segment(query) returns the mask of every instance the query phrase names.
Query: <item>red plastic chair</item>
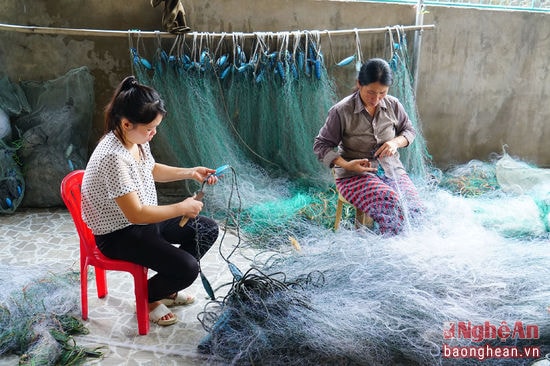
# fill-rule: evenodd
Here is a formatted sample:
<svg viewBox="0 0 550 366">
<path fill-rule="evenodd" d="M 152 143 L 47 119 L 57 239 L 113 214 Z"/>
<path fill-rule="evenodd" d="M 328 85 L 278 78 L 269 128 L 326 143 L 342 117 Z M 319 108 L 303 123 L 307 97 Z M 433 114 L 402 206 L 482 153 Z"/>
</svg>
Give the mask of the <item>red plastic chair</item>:
<svg viewBox="0 0 550 366">
<path fill-rule="evenodd" d="M 75 225 L 80 241 L 81 298 L 82 312 L 82 319 L 88 320 L 88 299 L 87 295 L 88 273 L 88 266 L 93 266 L 95 270 L 97 290 L 99 298 L 104 298 L 108 292 L 107 285 L 106 270 L 127 271 L 134 277 L 134 288 L 135 292 L 138 329 L 140 335 L 146 335 L 149 330 L 148 305 L 147 268 L 137 264 L 125 261 L 111 259 L 103 255 L 96 246 L 95 238 L 92 232 L 83 220 L 81 214 L 81 185 L 84 173 L 84 170 L 76 170 L 69 173 L 63 180 L 61 184 L 61 196 L 71 215 Z"/>
</svg>

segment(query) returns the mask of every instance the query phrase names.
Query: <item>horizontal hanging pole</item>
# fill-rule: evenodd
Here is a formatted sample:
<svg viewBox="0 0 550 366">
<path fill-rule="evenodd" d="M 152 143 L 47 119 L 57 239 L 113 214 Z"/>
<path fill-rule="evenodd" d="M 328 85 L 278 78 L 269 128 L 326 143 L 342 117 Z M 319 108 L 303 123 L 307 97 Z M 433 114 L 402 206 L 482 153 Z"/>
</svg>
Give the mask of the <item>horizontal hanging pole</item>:
<svg viewBox="0 0 550 366">
<path fill-rule="evenodd" d="M 66 28 L 46 27 L 0 24 L 0 30 L 24 33 L 33 34 L 67 35 L 82 36 L 127 37 L 130 35 L 134 35 L 145 38 L 152 38 L 157 37 L 168 38 L 175 37 L 178 35 L 167 32 L 155 31 L 127 30 L 128 31 L 117 30 L 106 30 L 84 29 Z M 351 29 L 345 30 L 286 31 L 278 32 L 262 32 L 244 33 L 240 32 L 228 33 L 189 32 L 184 35 L 194 36 L 207 35 L 211 37 L 230 37 L 234 35 L 241 37 L 255 37 L 262 35 L 295 34 L 295 33 L 308 32 L 317 33 L 321 35 L 346 35 L 360 33 L 382 33 L 386 32 L 390 29 L 398 28 L 404 31 L 430 30 L 435 28 L 435 25 L 427 25 L 401 26 L 397 25 L 378 28 Z"/>
</svg>

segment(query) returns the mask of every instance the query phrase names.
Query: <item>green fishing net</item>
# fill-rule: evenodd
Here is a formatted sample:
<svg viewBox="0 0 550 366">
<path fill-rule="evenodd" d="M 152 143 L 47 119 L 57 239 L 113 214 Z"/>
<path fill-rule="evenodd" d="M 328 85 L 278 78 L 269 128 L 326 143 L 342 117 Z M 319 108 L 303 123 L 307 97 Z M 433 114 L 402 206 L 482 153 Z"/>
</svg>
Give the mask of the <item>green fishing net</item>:
<svg viewBox="0 0 550 366">
<path fill-rule="evenodd" d="M 167 103 L 169 112 L 151 146 L 158 159 L 184 166 L 206 165 L 213 167 L 229 164 L 236 170 L 240 188 L 243 230 L 249 234 L 293 228 L 295 220 L 306 219 L 328 227 L 332 225 L 337 197 L 331 172 L 319 162 L 313 152 L 314 138 L 324 123 L 328 110 L 338 99 L 334 80 L 330 74 L 322 49 L 320 32 L 310 31 L 297 32 L 255 33 L 253 38 L 236 35 L 217 37 L 202 33 L 179 36 L 170 45 L 162 47 L 160 42 L 147 46 L 142 38 L 130 39 L 130 56 L 134 72 L 141 82 L 152 86 L 159 91 Z M 396 81 L 391 91 L 403 100 L 413 124 L 420 131 L 413 145 L 403 152 L 403 159 L 406 166 L 419 181 L 427 174 L 429 159 L 422 135 L 411 86 L 405 34 L 397 32 L 397 38 L 390 43 L 395 49 L 390 60 Z M 224 214 L 229 188 L 222 185 L 211 189 L 206 195 L 207 211 Z M 354 212 L 346 208 L 344 212 L 345 219 L 352 219 Z M 196 187 L 186 186 L 187 194 L 191 194 Z M 152 54 L 149 60 L 143 54 Z"/>
</svg>

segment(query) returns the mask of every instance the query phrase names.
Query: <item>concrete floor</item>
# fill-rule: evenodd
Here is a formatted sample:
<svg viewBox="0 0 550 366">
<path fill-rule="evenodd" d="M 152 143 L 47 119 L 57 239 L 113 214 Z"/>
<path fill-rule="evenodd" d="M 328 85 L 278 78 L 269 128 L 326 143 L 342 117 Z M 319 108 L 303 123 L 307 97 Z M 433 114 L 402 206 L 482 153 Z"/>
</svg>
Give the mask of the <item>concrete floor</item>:
<svg viewBox="0 0 550 366">
<path fill-rule="evenodd" d="M 167 327 L 162 327 L 152 324 L 149 335 L 143 336 L 138 335 L 133 290 L 133 280 L 129 274 L 121 272 L 108 272 L 108 296 L 103 299 L 98 299 L 93 275 L 89 285 L 89 319 L 83 323 L 89 330 L 89 334 L 75 337 L 77 345 L 93 348 L 103 346 L 104 357 L 100 359 L 88 359 L 85 365 L 201 365 L 214 363 L 196 350 L 197 346 L 206 333 L 196 316 L 205 309 L 208 298 L 199 278 L 188 290 L 196 296 L 196 302 L 189 306 L 173 308 L 180 320 L 177 324 Z M 22 209 L 12 215 L 0 215 L 0 265 L 29 266 L 36 264 L 51 265 L 61 270 L 65 267 L 67 272 L 79 270 L 79 241 L 69 213 L 63 209 L 50 209 L 26 210 Z M 201 262 L 201 267 L 214 288 L 231 281 L 231 274 L 218 252 L 219 240 Z M 231 259 L 244 272 L 251 264 L 238 250 Z M 0 357 L 0 366 L 18 365 L 19 357 L 14 355 Z M 227 246 L 235 245 L 238 241 L 236 237 L 228 234 L 224 239 L 222 245 Z M 216 291 L 216 296 L 223 296 L 228 289 L 227 285 Z M 79 299 L 76 308 L 79 317 L 80 306 Z"/>
</svg>

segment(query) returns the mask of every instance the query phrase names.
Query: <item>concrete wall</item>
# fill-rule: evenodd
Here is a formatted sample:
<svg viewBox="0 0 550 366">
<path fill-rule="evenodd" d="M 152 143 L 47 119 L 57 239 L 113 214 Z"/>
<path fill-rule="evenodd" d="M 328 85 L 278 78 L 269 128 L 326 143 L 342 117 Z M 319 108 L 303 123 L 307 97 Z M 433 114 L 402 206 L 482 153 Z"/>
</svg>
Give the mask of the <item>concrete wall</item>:
<svg viewBox="0 0 550 366">
<path fill-rule="evenodd" d="M 487 160 L 492 152 L 501 152 L 503 144 L 507 144 L 509 152 L 541 166 L 550 166 L 550 149 L 546 148 L 550 135 L 550 81 L 548 60 L 550 56 L 550 14 L 437 7 L 430 7 L 425 15 L 423 24 L 436 24 L 436 29 L 422 32 L 417 102 L 425 138 L 435 163 L 442 168 L 474 159 Z M 210 1 L 186 0 L 184 4 L 189 25 L 197 32 L 242 32 L 343 29 L 383 27 L 390 25 L 415 25 L 415 8 L 407 5 L 338 1 L 294 0 L 214 0 Z M 0 76 L 7 75 L 12 81 L 53 79 L 76 67 L 89 66 L 95 79 L 95 97 L 97 105 L 91 146 L 102 130 L 102 109 L 118 82 L 131 71 L 127 37 L 107 37 L 25 34 L 0 30 Z M 161 30 L 162 5 L 152 9 L 149 0 L 106 1 L 101 0 L 0 0 L 0 23 L 57 27 L 125 30 L 130 29 Z M 322 38 L 325 59 L 337 61 L 353 53 L 355 49 L 355 35 Z M 387 34 L 363 34 L 360 38 L 364 58 L 384 55 L 387 51 Z M 336 70 L 329 68 L 337 80 L 339 95 L 347 94 L 353 86 L 355 75 L 353 68 Z M 143 48 L 153 50 L 155 41 L 143 39 Z M 410 32 L 408 45 L 412 49 L 414 34 Z M 164 38 L 163 45 L 169 45 L 173 40 Z"/>
<path fill-rule="evenodd" d="M 437 30 L 423 33 L 417 102 L 430 150 L 439 163 L 463 162 L 473 158 L 486 159 L 491 152 L 500 152 L 503 144 L 507 144 L 509 152 L 539 165 L 550 167 L 550 62 L 550 13 L 538 13 L 495 11 L 454 8 L 431 8 L 424 21 L 436 24 Z"/>
</svg>

